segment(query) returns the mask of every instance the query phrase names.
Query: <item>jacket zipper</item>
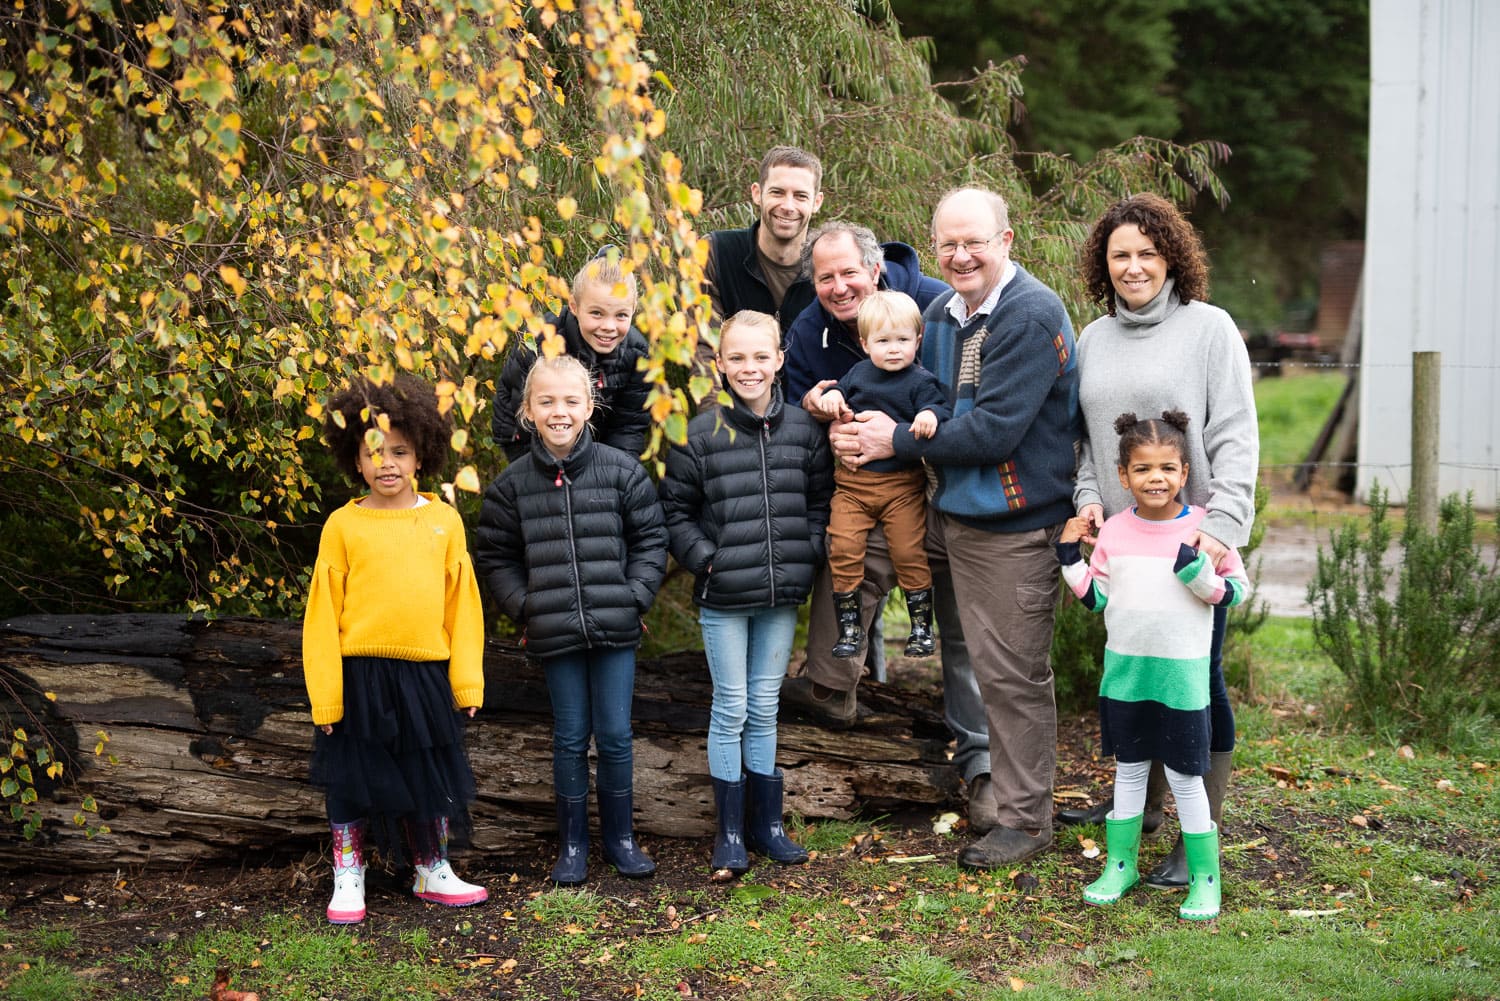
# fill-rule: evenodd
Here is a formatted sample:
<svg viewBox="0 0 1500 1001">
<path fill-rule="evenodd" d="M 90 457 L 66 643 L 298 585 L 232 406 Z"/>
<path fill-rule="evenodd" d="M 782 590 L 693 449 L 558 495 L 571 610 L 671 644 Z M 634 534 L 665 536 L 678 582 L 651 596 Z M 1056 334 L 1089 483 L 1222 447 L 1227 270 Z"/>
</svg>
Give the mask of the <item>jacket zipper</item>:
<svg viewBox="0 0 1500 1001">
<path fill-rule="evenodd" d="M 580 626 L 586 648 L 590 646 L 585 613 L 585 608 L 581 585 L 581 573 L 578 563 L 578 558 L 574 528 L 573 512 L 571 502 L 571 480 L 559 466 L 556 483 L 563 489 L 571 565 L 575 589 Z"/>
<path fill-rule="evenodd" d="M 773 553 L 774 540 L 770 507 L 767 445 L 769 440 L 770 424 L 769 420 L 763 419 L 760 440 L 760 454 L 765 520 L 767 531 L 767 557 L 768 579 L 770 590 L 770 605 L 774 607 L 776 603 L 776 596 Z"/>
</svg>

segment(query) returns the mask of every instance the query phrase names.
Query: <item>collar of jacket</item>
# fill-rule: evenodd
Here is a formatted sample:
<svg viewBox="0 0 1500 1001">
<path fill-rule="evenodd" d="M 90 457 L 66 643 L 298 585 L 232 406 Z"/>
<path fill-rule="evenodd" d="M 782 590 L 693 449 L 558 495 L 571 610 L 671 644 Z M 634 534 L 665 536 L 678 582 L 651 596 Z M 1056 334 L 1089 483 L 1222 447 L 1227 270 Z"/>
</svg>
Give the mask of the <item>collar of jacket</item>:
<svg viewBox="0 0 1500 1001">
<path fill-rule="evenodd" d="M 734 404 L 732 408 L 721 408 L 720 413 L 725 423 L 738 430 L 758 433 L 763 424 L 775 428 L 781 423 L 784 414 L 782 385 L 773 382 L 770 403 L 764 416 L 758 416 L 735 394 L 732 388 L 725 387 Z"/>
<path fill-rule="evenodd" d="M 568 479 L 573 480 L 588 460 L 588 453 L 593 445 L 592 430 L 586 425 L 567 457 L 559 460 L 548 450 L 540 435 L 533 433 L 531 445 L 531 459 L 548 476 L 566 475 Z"/>
</svg>

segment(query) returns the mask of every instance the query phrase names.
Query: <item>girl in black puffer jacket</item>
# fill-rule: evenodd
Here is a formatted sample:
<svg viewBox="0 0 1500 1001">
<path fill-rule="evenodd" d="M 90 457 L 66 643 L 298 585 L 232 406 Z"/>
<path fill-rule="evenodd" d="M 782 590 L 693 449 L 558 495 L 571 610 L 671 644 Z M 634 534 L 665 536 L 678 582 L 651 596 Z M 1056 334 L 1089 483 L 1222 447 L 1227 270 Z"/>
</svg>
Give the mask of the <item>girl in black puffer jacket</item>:
<svg viewBox="0 0 1500 1001">
<path fill-rule="evenodd" d="M 775 766 L 776 730 L 780 685 L 790 656 L 799 606 L 812 589 L 816 568 L 825 560 L 825 533 L 833 487 L 832 466 L 824 429 L 800 408 L 784 406 L 776 375 L 782 364 L 779 326 L 770 315 L 742 310 L 723 325 L 717 363 L 734 406 L 699 415 L 689 424 L 687 444 L 671 449 L 661 489 L 675 559 L 695 576 L 695 598 L 714 690 L 707 748 L 718 813 L 718 830 L 712 863 L 716 878 L 732 878 L 748 869 L 747 847 L 783 863 L 807 861 L 807 854 L 784 834 L 782 776 Z"/>
<path fill-rule="evenodd" d="M 598 413 L 590 421 L 596 440 L 639 457 L 652 423 L 645 406 L 651 389 L 637 363 L 650 352 L 647 340 L 632 324 L 637 299 L 636 279 L 607 255 L 593 259 L 578 272 L 573 281 L 569 301 L 555 318 L 547 318 L 563 341 L 563 352 L 580 360 L 590 373 Z M 508 356 L 499 376 L 491 421 L 493 438 L 512 462 L 529 452 L 533 433 L 519 417 L 526 379 L 539 354 L 531 346 L 518 342 Z"/>
<path fill-rule="evenodd" d="M 594 408 L 589 373 L 575 357 L 537 359 L 527 377 L 521 415 L 534 432 L 530 452 L 515 461 L 487 488 L 476 538 L 475 568 L 507 616 L 523 626 L 526 651 L 543 662 L 554 713 L 554 778 L 561 847 L 551 878 L 562 886 L 582 883 L 587 873 L 588 746 L 592 736 L 598 752 L 598 805 L 605 858 L 624 876 L 650 876 L 656 866 L 634 842 L 632 824 L 633 768 L 631 718 L 635 657 L 643 620 L 665 574 L 667 535 L 658 501 L 643 467 L 634 457 L 593 440 L 586 423 Z"/>
</svg>

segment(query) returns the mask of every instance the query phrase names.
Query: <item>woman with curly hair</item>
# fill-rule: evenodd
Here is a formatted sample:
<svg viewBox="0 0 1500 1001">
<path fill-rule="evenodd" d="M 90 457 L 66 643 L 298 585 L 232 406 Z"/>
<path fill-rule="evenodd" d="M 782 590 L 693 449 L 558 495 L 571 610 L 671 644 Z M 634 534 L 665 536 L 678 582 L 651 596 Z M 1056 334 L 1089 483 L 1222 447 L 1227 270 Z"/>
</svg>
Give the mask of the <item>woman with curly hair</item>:
<svg viewBox="0 0 1500 1001">
<path fill-rule="evenodd" d="M 1191 543 L 1217 565 L 1249 541 L 1260 445 L 1248 353 L 1235 323 L 1225 311 L 1207 303 L 1208 263 L 1196 230 L 1172 203 L 1156 195 L 1140 193 L 1113 204 L 1095 224 L 1083 249 L 1081 264 L 1089 296 L 1107 310 L 1078 338 L 1079 400 L 1086 427 L 1074 495 L 1075 508 L 1096 533 L 1107 518 L 1129 507 L 1132 500 L 1113 468 L 1114 419 L 1123 412 L 1146 413 L 1181 410 L 1190 418 L 1184 457 L 1189 469 L 1181 500 L 1207 511 Z M 1210 772 L 1205 779 L 1214 824 L 1220 823 L 1234 744 L 1234 718 L 1223 677 L 1222 654 L 1227 609 L 1215 609 L 1210 672 L 1211 713 Z M 1186 886 L 1190 878 L 1180 837 L 1171 856 L 1145 878 L 1153 886 Z M 1144 825 L 1148 834 L 1161 823 L 1160 805 L 1165 783 L 1153 776 Z M 1058 816 L 1059 823 L 1103 822 L 1112 805 L 1110 800 L 1091 810 L 1063 810 Z"/>
</svg>

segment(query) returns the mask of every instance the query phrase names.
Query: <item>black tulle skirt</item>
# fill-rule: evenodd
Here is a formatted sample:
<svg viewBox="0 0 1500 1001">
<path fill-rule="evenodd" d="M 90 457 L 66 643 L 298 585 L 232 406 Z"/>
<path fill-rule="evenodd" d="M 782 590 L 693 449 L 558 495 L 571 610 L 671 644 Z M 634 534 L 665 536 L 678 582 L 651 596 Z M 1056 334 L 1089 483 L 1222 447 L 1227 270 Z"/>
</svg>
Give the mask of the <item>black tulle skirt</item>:
<svg viewBox="0 0 1500 1001">
<path fill-rule="evenodd" d="M 444 832 L 451 843 L 467 844 L 471 828 L 469 805 L 475 799 L 475 782 L 463 745 L 465 716 L 453 708 L 447 662 L 417 662 L 371 657 L 347 657 L 343 663 L 344 716 L 328 735 L 316 729 L 309 776 L 310 782 L 326 791 L 330 821 L 338 823 L 366 820 L 368 838 L 389 862 L 401 864 L 435 855 Z"/>
</svg>

